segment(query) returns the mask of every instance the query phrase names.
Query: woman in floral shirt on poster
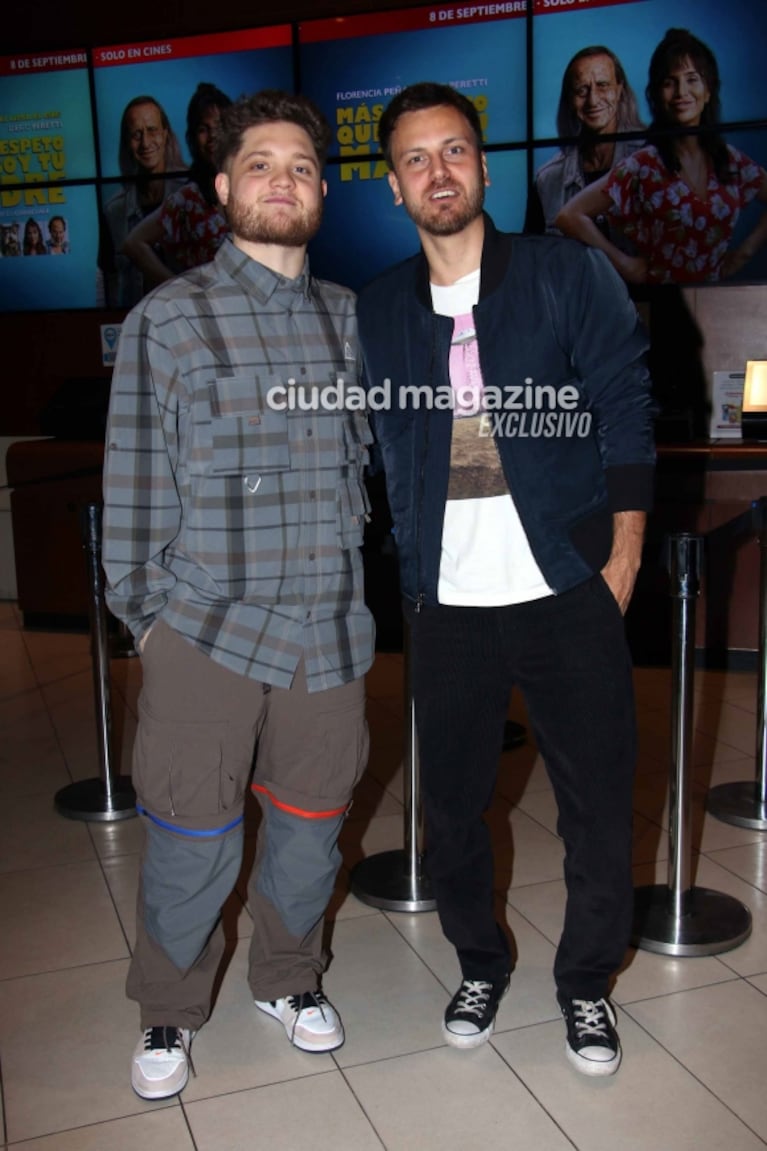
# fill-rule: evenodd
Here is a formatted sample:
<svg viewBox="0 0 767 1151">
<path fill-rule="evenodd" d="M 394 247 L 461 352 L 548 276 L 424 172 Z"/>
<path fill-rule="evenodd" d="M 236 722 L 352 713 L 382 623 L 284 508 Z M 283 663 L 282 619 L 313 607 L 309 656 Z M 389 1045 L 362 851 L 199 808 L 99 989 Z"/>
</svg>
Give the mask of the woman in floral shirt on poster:
<svg viewBox="0 0 767 1151">
<path fill-rule="evenodd" d="M 603 250 L 624 279 L 631 283 L 695 283 L 715 281 L 737 273 L 767 239 L 767 213 L 763 213 L 753 230 L 735 249 L 729 247 L 741 210 L 754 199 L 767 204 L 767 173 L 744 153 L 726 144 L 718 132 L 720 79 L 716 59 L 708 47 L 685 29 L 670 29 L 652 55 L 646 94 L 653 118 L 648 135 L 655 142 L 635 152 L 565 205 L 555 222 L 562 232 Z M 637 255 L 627 255 L 607 241 L 596 227 L 594 217 L 608 214 L 634 244 Z M 693 134 L 669 133 L 669 128 L 697 130 Z"/>
</svg>

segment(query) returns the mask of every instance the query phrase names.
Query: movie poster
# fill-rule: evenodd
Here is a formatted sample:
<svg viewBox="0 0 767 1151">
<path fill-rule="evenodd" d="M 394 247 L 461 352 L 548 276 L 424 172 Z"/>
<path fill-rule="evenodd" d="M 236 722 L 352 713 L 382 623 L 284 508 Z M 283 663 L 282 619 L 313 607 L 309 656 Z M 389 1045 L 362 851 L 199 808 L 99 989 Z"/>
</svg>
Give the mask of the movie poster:
<svg viewBox="0 0 767 1151">
<path fill-rule="evenodd" d="M 95 188 L 63 182 L 94 178 L 96 171 L 86 51 L 74 50 L 65 52 L 0 57 L 0 279 L 0 310 L 9 311 L 94 307 L 101 301 L 101 285 L 97 266 L 98 228 Z"/>
<path fill-rule="evenodd" d="M 101 187 L 101 238 L 100 261 L 109 305 L 129 309 L 164 277 L 211 260 L 229 228 L 212 191 L 214 172 L 211 159 L 215 130 L 211 119 L 202 145 L 198 127 L 211 114 L 216 122 L 228 103 L 264 87 L 293 90 L 292 32 L 288 25 L 270 28 L 100 48 L 94 52 L 98 132 L 102 172 L 108 179 Z M 135 231 L 150 217 L 151 237 Z"/>
<path fill-rule="evenodd" d="M 198 84 L 204 82 L 214 85 L 232 100 L 265 87 L 293 90 L 292 39 L 290 26 L 286 24 L 273 27 L 96 48 L 93 53 L 99 148 L 102 177 L 120 177 L 124 175 L 120 161 L 120 127 L 125 105 L 139 96 L 148 96 L 161 107 L 178 142 L 184 165 L 191 159 L 185 138 L 187 106 Z"/>
<path fill-rule="evenodd" d="M 756 228 L 765 210 L 763 176 L 759 171 L 767 166 L 767 130 L 748 130 L 743 122 L 764 120 L 767 109 L 767 27 L 763 5 L 745 0 L 536 0 L 533 28 L 533 129 L 536 140 L 570 136 L 571 143 L 536 149 L 533 160 L 535 179 L 526 220 L 539 231 L 542 217 L 550 231 L 558 210 L 586 185 L 601 178 L 603 170 L 617 172 L 609 190 L 615 206 L 590 216 L 610 242 L 647 258 L 647 284 L 676 283 L 747 282 L 767 280 L 767 247 L 763 247 L 735 271 L 727 259 Z M 701 162 L 706 171 L 697 190 L 685 184 L 683 174 L 671 180 L 641 134 L 653 118 L 647 95 L 650 59 L 669 29 L 686 29 L 712 53 L 720 81 L 718 124 L 725 143 L 736 150 L 727 180 L 713 177 L 713 157 Z M 668 136 L 705 127 L 704 105 L 714 108 L 709 91 L 702 91 L 697 116 L 676 97 L 662 104 L 660 87 L 655 101 L 665 108 L 662 124 Z M 616 141 L 606 170 L 597 134 L 623 132 L 626 139 Z M 587 59 L 572 60 L 585 49 L 592 53 Z M 595 93 L 601 82 L 604 96 Z"/>
<path fill-rule="evenodd" d="M 393 261 L 406 257 L 417 248 L 416 233 L 403 208 L 395 208 L 386 179 L 387 168 L 378 151 L 377 122 L 387 102 L 403 87 L 424 79 L 452 85 L 473 101 L 479 112 L 486 144 L 524 144 L 526 128 L 526 41 L 524 0 L 510 0 L 487 5 L 442 4 L 431 7 L 306 22 L 299 26 L 301 90 L 317 102 L 330 120 L 336 140 L 331 152 L 340 161 L 329 166 L 327 174 L 329 188 L 323 229 L 311 248 L 314 270 L 357 288 Z M 491 182 L 486 205 L 502 228 L 519 229 L 523 223 L 526 178 L 524 149 L 489 155 Z"/>
</svg>

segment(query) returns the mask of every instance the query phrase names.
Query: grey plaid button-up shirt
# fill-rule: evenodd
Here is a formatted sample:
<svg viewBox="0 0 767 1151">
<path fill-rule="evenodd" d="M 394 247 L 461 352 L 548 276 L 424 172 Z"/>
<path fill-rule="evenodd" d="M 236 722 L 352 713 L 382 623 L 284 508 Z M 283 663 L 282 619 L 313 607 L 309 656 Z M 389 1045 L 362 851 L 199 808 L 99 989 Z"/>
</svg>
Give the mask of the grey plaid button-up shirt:
<svg viewBox="0 0 767 1151">
<path fill-rule="evenodd" d="M 362 476 L 370 435 L 365 415 L 356 409 L 286 404 L 287 389 L 301 385 L 304 401 L 341 380 L 353 391 L 358 379 L 358 352 L 353 293 L 310 276 L 307 265 L 298 280 L 288 280 L 246 256 L 228 238 L 211 263 L 180 276 L 154 291 L 129 314 L 122 329 L 111 392 L 104 475 L 103 559 L 109 608 L 139 638 L 158 616 L 223 666 L 262 682 L 286 688 L 303 657 L 310 692 L 337 686 L 365 673 L 373 659 L 373 621 L 364 603 L 360 548 L 367 505 Z"/>
</svg>

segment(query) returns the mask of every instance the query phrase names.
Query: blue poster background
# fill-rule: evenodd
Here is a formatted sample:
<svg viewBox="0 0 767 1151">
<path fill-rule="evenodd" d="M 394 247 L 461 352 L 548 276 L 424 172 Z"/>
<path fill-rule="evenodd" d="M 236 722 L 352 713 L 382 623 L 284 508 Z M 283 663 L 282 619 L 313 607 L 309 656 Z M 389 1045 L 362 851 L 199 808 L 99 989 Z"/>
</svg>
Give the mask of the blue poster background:
<svg viewBox="0 0 767 1151">
<path fill-rule="evenodd" d="M 24 73 L 18 72 L 0 78 L 0 140 L 9 141 L 23 137 L 62 136 L 64 141 L 65 165 L 60 177 L 70 179 L 86 179 L 96 176 L 90 93 L 87 68 L 78 68 Z M 1 156 L 4 182 L 14 178 L 14 172 L 6 162 L 10 156 Z M 30 167 L 30 172 L 42 173 L 42 166 L 38 163 Z M 15 172 L 18 179 L 23 179 L 22 167 L 16 164 Z"/>
<path fill-rule="evenodd" d="M 482 23 L 391 33 L 304 44 L 300 48 L 301 85 L 304 92 L 318 103 L 334 126 L 339 108 L 388 103 L 397 88 L 425 80 L 455 84 L 469 97 L 484 96 L 488 98 L 486 143 L 519 142 L 525 140 L 526 81 L 525 20 L 517 18 Z M 366 99 L 340 98 L 357 91 L 381 93 Z M 483 81 L 474 85 L 467 83 L 473 80 Z"/>
<path fill-rule="evenodd" d="M 94 307 L 98 300 L 97 266 L 98 224 L 95 186 L 45 185 L 42 181 L 88 179 L 96 175 L 88 69 L 84 68 L 22 72 L 0 77 L 0 167 L 4 184 L 15 183 L 26 186 L 0 191 L 0 311 L 12 311 Z M 54 256 L 8 256 L 13 237 L 23 246 L 25 224 L 31 218 L 37 222 L 44 242 L 49 236 L 48 223 L 55 214 L 65 217 L 70 253 Z M 11 152 L 12 144 L 27 140 L 30 147 Z"/>
<path fill-rule="evenodd" d="M 68 254 L 0 258 L 0 310 L 8 312 L 32 310 L 92 308 L 104 303 L 98 268 L 98 238 L 99 234 L 96 190 L 94 185 L 81 186 L 68 186 L 58 190 L 65 202 L 45 205 L 23 203 L 0 209 L 0 228 L 17 224 L 19 239 L 23 238 L 25 222 L 31 217 L 39 224 L 44 238 L 49 238 L 48 221 L 55 215 L 63 216 L 66 222 L 66 238 L 70 246 Z"/>
<path fill-rule="evenodd" d="M 137 95 L 151 95 L 164 108 L 177 137 L 184 157 L 189 161 L 185 138 L 187 105 L 198 84 L 202 82 L 212 83 L 233 100 L 265 87 L 293 90 L 292 56 L 290 45 L 175 59 L 156 59 L 150 61 L 98 67 L 94 69 L 99 147 L 103 176 L 120 176 L 118 159 L 120 122 L 125 105 Z"/>
</svg>

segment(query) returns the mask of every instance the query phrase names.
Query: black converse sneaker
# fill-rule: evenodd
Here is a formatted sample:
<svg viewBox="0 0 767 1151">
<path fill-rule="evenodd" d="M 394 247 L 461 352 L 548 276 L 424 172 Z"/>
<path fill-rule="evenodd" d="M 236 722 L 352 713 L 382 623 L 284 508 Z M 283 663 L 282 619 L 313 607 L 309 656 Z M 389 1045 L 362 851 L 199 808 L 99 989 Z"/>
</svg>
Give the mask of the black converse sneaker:
<svg viewBox="0 0 767 1151">
<path fill-rule="evenodd" d="M 442 1028 L 443 1037 L 452 1046 L 465 1049 L 479 1046 L 490 1038 L 499 1004 L 509 985 L 509 974 L 502 979 L 494 982 L 489 981 L 465 979 L 451 1000 L 445 1012 Z"/>
<path fill-rule="evenodd" d="M 566 1053 L 568 1058 L 579 1072 L 593 1076 L 605 1076 L 615 1074 L 621 1062 L 621 1049 L 616 1027 L 617 1017 L 611 1004 L 604 998 L 598 1000 L 570 999 L 558 993 L 557 998 L 567 1026 Z"/>
</svg>

